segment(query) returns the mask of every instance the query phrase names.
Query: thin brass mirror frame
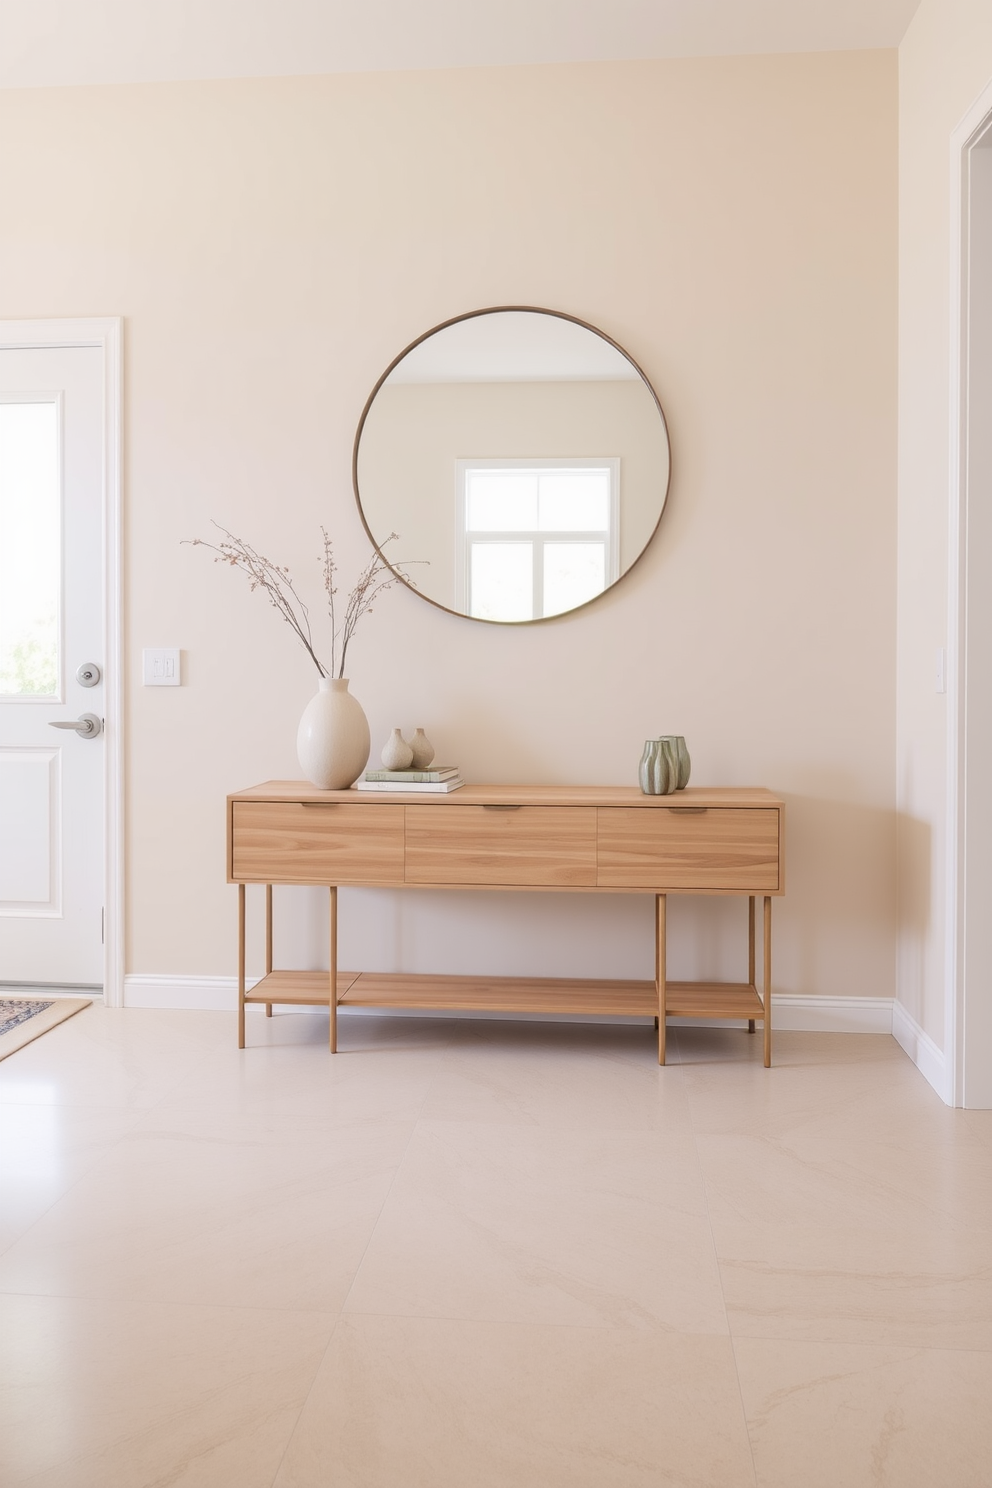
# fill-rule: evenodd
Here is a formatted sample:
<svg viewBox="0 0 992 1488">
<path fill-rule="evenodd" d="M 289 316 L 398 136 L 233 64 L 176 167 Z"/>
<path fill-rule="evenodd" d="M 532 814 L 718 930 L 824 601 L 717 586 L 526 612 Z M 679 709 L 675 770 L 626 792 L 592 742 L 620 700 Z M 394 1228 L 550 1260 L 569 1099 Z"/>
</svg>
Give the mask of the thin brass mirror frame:
<svg viewBox="0 0 992 1488">
<path fill-rule="evenodd" d="M 450 318 L 432 327 L 406 346 L 390 363 L 375 384 L 365 404 L 358 424 L 353 448 L 352 469 L 353 488 L 361 522 L 372 546 L 384 562 L 404 585 L 421 599 L 448 614 L 477 623 L 504 627 L 518 627 L 559 621 L 588 608 L 617 586 L 634 569 L 653 542 L 663 517 L 671 487 L 672 467 L 671 439 L 663 408 L 654 387 L 641 367 L 627 350 L 605 332 L 576 316 L 542 307 L 522 305 L 501 305 L 468 312 Z M 395 368 L 419 345 L 439 332 L 453 325 L 483 316 L 508 312 L 539 314 L 570 322 L 596 335 L 615 349 L 630 363 L 651 395 L 664 431 L 669 454 L 668 477 L 657 521 L 639 554 L 616 580 L 597 595 L 579 605 L 555 615 L 536 617 L 528 620 L 504 621 L 469 615 L 445 605 L 423 593 L 411 579 L 396 570 L 370 530 L 363 508 L 358 478 L 359 449 L 366 421 L 376 396 Z"/>
</svg>

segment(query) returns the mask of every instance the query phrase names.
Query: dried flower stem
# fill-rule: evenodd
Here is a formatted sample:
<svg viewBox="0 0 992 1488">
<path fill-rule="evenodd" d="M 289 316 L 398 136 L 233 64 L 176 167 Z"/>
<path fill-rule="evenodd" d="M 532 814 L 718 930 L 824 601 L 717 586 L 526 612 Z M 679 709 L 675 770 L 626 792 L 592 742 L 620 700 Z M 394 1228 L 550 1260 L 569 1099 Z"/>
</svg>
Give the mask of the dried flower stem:
<svg viewBox="0 0 992 1488">
<path fill-rule="evenodd" d="M 190 540 L 190 545 L 203 546 L 215 553 L 214 562 L 223 562 L 246 573 L 250 579 L 250 590 L 262 589 L 271 605 L 291 627 L 313 661 L 320 675 L 328 674 L 315 653 L 307 606 L 297 592 L 287 568 L 276 564 L 259 553 L 248 543 L 214 523 L 223 536 L 221 543 L 212 544 L 199 539 Z"/>
<path fill-rule="evenodd" d="M 410 581 L 404 570 L 390 568 L 381 551 L 377 550 L 360 575 L 357 583 L 349 595 L 342 628 L 340 665 L 336 675 L 343 678 L 348 645 L 361 618 L 372 609 L 375 600 L 402 579 Z M 329 582 L 325 563 L 325 586 L 328 592 L 332 630 L 334 632 L 334 616 L 333 597 L 335 590 Z M 338 632 L 332 634 L 332 673 L 334 663 Z M 329 540 L 322 528 L 325 544 L 325 553 L 329 552 Z M 397 534 L 391 533 L 382 546 L 396 539 Z"/>
<path fill-rule="evenodd" d="M 331 629 L 331 665 L 328 671 L 315 653 L 307 606 L 297 592 L 287 568 L 273 563 L 240 538 L 215 523 L 223 539 L 216 545 L 197 538 L 188 541 L 189 545 L 206 547 L 215 554 L 214 560 L 239 569 L 250 577 L 250 590 L 262 589 L 271 605 L 290 626 L 314 663 L 320 676 L 343 678 L 348 645 L 362 616 L 370 612 L 374 601 L 401 580 L 413 583 L 403 568 L 389 566 L 381 551 L 377 550 L 348 596 L 343 624 L 339 630 L 336 624 L 335 602 L 336 586 L 334 580 L 336 568 L 330 536 L 323 527 L 323 583 L 327 595 Z M 340 663 L 335 671 L 339 638 L 341 642 Z M 397 535 L 391 532 L 385 543 L 395 540 Z"/>
</svg>

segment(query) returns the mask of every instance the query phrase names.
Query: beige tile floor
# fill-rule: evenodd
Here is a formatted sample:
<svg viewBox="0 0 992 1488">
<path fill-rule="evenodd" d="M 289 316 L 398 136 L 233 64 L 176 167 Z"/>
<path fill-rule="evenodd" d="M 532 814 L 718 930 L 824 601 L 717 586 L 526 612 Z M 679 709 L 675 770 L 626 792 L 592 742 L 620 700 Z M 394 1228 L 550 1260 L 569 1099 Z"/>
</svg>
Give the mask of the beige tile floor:
<svg viewBox="0 0 992 1488">
<path fill-rule="evenodd" d="M 326 1053 L 326 1020 L 310 1012 L 249 1020 L 250 1050 L 238 1053 L 230 1016 L 92 1008 L 0 1063 L 0 1483 L 5 1488 L 570 1488 L 985 1488 L 992 1484 L 992 1113 L 948 1111 L 890 1038 L 779 1034 L 773 1070 L 761 1068 L 759 1039 L 717 1029 L 674 1032 L 669 1067 L 656 1067 L 650 1029 L 347 1018 L 339 1057 Z"/>
</svg>

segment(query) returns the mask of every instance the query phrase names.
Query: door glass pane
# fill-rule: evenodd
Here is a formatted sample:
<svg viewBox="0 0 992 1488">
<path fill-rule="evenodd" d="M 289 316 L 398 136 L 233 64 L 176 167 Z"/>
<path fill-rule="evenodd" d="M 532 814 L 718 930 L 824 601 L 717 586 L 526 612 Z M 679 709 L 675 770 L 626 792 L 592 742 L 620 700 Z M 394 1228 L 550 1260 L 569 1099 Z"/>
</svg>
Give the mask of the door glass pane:
<svg viewBox="0 0 992 1488">
<path fill-rule="evenodd" d="M 607 532 L 610 524 L 610 473 L 608 469 L 593 469 L 586 471 L 573 471 L 542 475 L 540 482 L 540 527 L 542 531 L 586 531 Z"/>
<path fill-rule="evenodd" d="M 537 526 L 537 476 L 532 472 L 507 472 L 491 474 L 481 474 L 470 472 L 468 476 L 467 530 L 472 531 L 509 531 L 532 530 Z"/>
<path fill-rule="evenodd" d="M 59 600 L 61 585 L 61 550 L 57 406 L 54 401 L 0 403 L 0 697 L 46 697 L 59 695 Z"/>
<path fill-rule="evenodd" d="M 503 621 L 519 621 L 533 619 L 533 549 L 530 543 L 476 543 L 471 547 L 471 615 L 478 618 Z"/>
<path fill-rule="evenodd" d="M 605 585 L 605 545 L 601 543 L 580 542 L 574 543 L 548 543 L 544 547 L 544 616 L 559 614 L 582 604 L 603 592 Z"/>
</svg>

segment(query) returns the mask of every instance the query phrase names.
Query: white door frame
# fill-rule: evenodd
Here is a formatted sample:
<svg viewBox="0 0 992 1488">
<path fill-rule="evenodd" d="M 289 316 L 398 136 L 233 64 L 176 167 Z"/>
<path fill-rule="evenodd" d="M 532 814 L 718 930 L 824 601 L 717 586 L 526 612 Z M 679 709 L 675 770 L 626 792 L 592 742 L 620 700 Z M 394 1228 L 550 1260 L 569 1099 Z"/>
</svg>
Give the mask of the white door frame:
<svg viewBox="0 0 992 1488">
<path fill-rule="evenodd" d="M 945 1098 L 955 1107 L 965 1104 L 966 966 L 966 855 L 968 810 L 967 755 L 968 733 L 968 638 L 970 611 L 968 587 L 969 529 L 969 382 L 971 152 L 992 126 L 992 86 L 990 82 L 957 125 L 951 136 L 951 252 L 949 500 L 948 641 L 949 646 L 947 732 L 947 805 L 945 995 L 945 1050 L 949 1079 Z"/>
<path fill-rule="evenodd" d="M 108 1006 L 123 1007 L 124 947 L 123 800 L 122 547 L 122 320 L 117 317 L 97 318 L 0 321 L 0 349 L 49 349 L 73 347 L 96 347 L 102 352 L 104 397 L 102 521 L 103 525 L 104 583 L 102 598 L 105 678 L 104 705 L 105 726 L 104 931 L 104 1001 Z"/>
</svg>

